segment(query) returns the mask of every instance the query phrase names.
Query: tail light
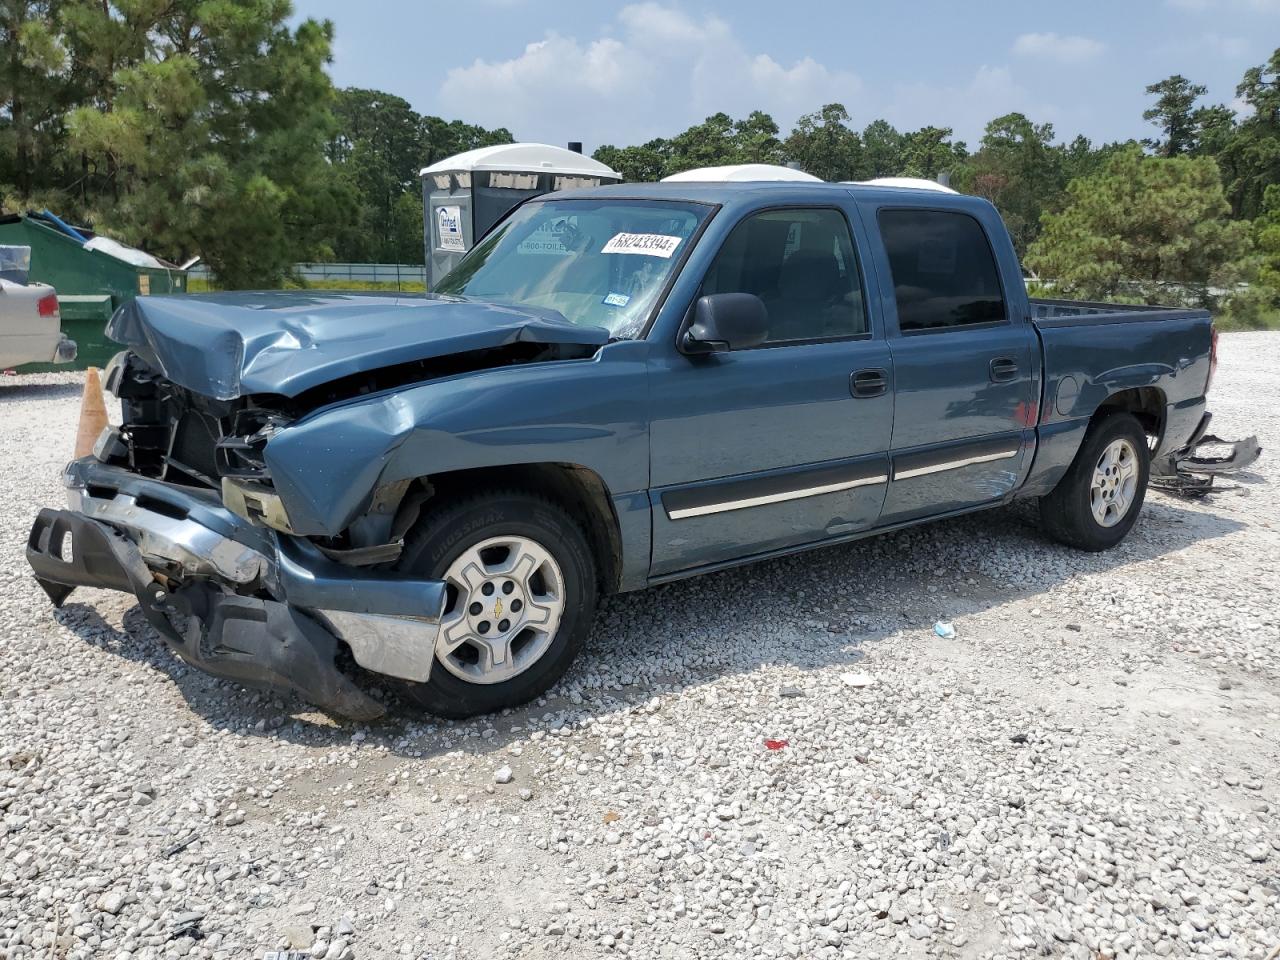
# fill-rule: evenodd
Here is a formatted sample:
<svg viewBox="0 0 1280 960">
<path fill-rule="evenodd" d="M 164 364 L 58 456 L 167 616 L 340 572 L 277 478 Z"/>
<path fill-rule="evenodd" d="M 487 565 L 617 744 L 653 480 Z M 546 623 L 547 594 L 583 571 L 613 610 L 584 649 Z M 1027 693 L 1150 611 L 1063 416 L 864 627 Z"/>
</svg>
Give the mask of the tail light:
<svg viewBox="0 0 1280 960">
<path fill-rule="evenodd" d="M 57 297 L 55 293 L 50 293 L 41 297 L 37 302 L 37 309 L 39 317 L 59 317 L 59 306 Z"/>
<path fill-rule="evenodd" d="M 1207 393 L 1212 383 L 1218 364 L 1218 353 L 1219 333 L 1215 324 L 1211 328 L 1211 344 L 1209 372 L 1205 387 L 1205 392 Z"/>
</svg>

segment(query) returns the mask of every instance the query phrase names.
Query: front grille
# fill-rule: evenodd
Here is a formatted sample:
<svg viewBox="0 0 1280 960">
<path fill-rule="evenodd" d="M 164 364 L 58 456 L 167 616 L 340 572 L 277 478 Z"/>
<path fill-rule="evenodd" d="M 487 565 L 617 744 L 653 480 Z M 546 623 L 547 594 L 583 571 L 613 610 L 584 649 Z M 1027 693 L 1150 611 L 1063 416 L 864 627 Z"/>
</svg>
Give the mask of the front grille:
<svg viewBox="0 0 1280 960">
<path fill-rule="evenodd" d="M 215 455 L 215 446 L 222 438 L 222 427 L 219 419 L 196 410 L 186 410 L 174 420 L 164 479 L 184 483 L 182 478 L 171 475 L 176 471 L 210 486 L 216 487 L 217 467 Z"/>
<path fill-rule="evenodd" d="M 277 411 L 258 406 L 253 397 L 224 402 L 195 394 L 151 372 L 131 353 L 121 367 L 115 385 L 123 407 L 122 435 L 127 443 L 129 468 L 143 475 L 175 483 L 220 489 L 222 476 L 243 478 L 269 485 L 270 479 L 264 460 L 265 445 L 277 429 L 289 421 Z"/>
</svg>

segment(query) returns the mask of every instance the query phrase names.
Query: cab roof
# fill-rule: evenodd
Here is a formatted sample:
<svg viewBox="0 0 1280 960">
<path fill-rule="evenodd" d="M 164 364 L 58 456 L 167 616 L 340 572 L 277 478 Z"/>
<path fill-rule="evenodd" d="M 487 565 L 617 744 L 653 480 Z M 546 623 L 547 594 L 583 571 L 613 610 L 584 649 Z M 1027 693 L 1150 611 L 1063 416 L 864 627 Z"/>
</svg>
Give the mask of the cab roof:
<svg viewBox="0 0 1280 960">
<path fill-rule="evenodd" d="M 788 206 L 807 203 L 830 204 L 851 196 L 867 202 L 882 204 L 962 209 L 989 208 L 990 204 L 982 198 L 963 194 L 879 184 L 773 181 L 723 182 L 690 181 L 626 183 L 563 191 L 545 195 L 536 199 L 642 199 L 682 201 L 740 208 L 762 207 L 777 204 Z"/>
</svg>

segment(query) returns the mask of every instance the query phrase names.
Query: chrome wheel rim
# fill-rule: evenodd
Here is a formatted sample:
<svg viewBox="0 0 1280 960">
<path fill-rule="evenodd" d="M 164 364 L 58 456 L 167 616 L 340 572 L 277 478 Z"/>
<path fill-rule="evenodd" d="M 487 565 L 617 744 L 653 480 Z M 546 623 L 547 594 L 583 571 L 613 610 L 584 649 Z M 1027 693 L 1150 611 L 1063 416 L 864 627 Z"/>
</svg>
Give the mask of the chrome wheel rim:
<svg viewBox="0 0 1280 960">
<path fill-rule="evenodd" d="M 1116 439 L 1105 448 L 1095 466 L 1090 491 L 1090 506 L 1095 519 L 1102 527 L 1111 527 L 1122 521 L 1127 515 L 1136 497 L 1139 474 L 1137 453 L 1132 443 L 1125 439 Z"/>
<path fill-rule="evenodd" d="M 450 565 L 443 578 L 449 586 L 449 597 L 436 644 L 437 661 L 453 675 L 469 683 L 488 684 L 503 682 L 529 669 L 546 653 L 563 616 L 565 592 L 563 574 L 551 553 L 535 541 L 524 537 L 491 537 L 467 549 Z"/>
</svg>

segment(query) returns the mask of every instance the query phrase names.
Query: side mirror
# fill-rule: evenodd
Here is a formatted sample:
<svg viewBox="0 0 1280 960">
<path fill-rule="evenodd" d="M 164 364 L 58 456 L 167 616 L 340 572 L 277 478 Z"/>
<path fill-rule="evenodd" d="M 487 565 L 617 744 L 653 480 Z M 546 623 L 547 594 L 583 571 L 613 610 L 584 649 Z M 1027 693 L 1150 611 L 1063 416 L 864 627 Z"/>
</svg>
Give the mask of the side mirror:
<svg viewBox="0 0 1280 960">
<path fill-rule="evenodd" d="M 724 293 L 700 297 L 695 304 L 693 320 L 682 337 L 681 350 L 688 354 L 704 354 L 752 348 L 764 342 L 768 335 L 768 312 L 762 300 L 755 295 L 744 293 Z"/>
</svg>

